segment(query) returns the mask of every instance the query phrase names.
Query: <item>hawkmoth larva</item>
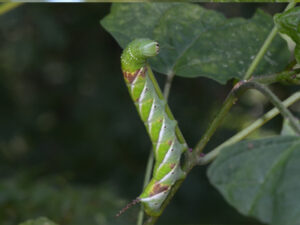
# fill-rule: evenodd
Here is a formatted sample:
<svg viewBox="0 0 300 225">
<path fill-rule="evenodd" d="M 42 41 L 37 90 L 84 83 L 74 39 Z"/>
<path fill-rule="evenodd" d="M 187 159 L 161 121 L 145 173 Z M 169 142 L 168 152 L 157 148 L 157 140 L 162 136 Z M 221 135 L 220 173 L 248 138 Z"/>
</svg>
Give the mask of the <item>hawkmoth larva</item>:
<svg viewBox="0 0 300 225">
<path fill-rule="evenodd" d="M 137 39 L 132 42 L 125 48 L 121 57 L 121 62 L 122 70 L 127 87 L 141 118 L 145 125 L 148 133 L 152 142 L 155 158 L 155 164 L 152 179 L 138 199 L 142 203 L 147 214 L 151 216 L 158 216 L 161 212 L 161 206 L 175 182 L 185 177 L 185 173 L 181 170 L 180 161 L 182 153 L 187 149 L 187 145 L 167 104 L 157 83 L 150 67 L 147 63 L 147 58 L 158 55 L 159 47 L 157 42 L 147 39 Z"/>
</svg>

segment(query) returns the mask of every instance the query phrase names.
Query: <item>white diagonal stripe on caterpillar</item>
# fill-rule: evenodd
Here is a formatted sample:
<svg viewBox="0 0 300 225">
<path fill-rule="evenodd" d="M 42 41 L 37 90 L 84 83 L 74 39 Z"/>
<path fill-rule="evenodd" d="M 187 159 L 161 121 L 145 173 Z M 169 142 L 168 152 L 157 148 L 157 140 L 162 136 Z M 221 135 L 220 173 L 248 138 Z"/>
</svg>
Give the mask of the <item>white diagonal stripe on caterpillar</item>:
<svg viewBox="0 0 300 225">
<path fill-rule="evenodd" d="M 140 199 L 141 202 L 147 202 L 152 208 L 156 210 L 159 209 L 162 203 L 166 198 L 170 190 L 170 186 L 168 189 L 164 191 L 157 194 L 153 195 L 149 197 L 143 198 Z"/>
<path fill-rule="evenodd" d="M 137 73 L 137 74 L 131 84 L 130 83 L 131 92 L 133 92 L 133 88 L 134 89 L 139 76 L 143 71 L 144 73 L 144 67 L 143 67 L 140 69 L 139 70 Z"/>
<path fill-rule="evenodd" d="M 141 113 L 142 109 L 143 103 L 142 105 L 143 101 L 144 97 L 145 98 L 146 93 L 148 89 L 147 85 L 145 83 L 145 85 L 140 95 L 139 100 L 138 102 L 137 100 L 137 102 L 139 106 L 139 110 Z"/>
<path fill-rule="evenodd" d="M 168 173 L 161 179 L 160 178 L 159 182 L 162 183 L 166 182 L 171 181 L 171 186 L 181 177 L 185 175 L 185 173 L 181 170 L 179 162 L 178 162 L 172 170 Z"/>
<path fill-rule="evenodd" d="M 177 140 L 177 138 L 173 138 L 175 139 L 173 140 L 171 145 L 164 157 L 162 161 L 157 169 L 157 170 L 161 169 L 161 168 L 167 161 L 168 163 L 168 159 L 172 158 L 170 157 L 176 154 L 177 155 L 179 155 L 178 159 L 178 161 L 182 152 L 183 151 L 179 148 L 175 147 L 175 143 Z M 156 150 L 158 150 L 159 146 L 158 146 Z M 181 152 L 176 152 L 179 151 Z"/>
</svg>

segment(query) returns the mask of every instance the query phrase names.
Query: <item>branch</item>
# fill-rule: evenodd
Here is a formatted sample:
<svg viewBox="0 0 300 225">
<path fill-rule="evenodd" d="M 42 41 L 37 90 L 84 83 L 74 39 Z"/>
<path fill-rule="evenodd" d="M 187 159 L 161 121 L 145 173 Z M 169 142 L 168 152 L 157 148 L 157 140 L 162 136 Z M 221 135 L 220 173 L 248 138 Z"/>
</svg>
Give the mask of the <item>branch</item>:
<svg viewBox="0 0 300 225">
<path fill-rule="evenodd" d="M 275 107 L 277 107 L 280 112 L 284 118 L 288 119 L 289 122 L 293 129 L 299 134 L 300 134 L 300 127 L 297 120 L 288 109 L 284 106 L 280 100 L 270 89 L 263 85 L 255 82 L 249 81 L 247 82 L 243 82 L 240 87 L 241 88 L 251 89 L 255 89 L 259 91 L 268 98 Z"/>
<path fill-rule="evenodd" d="M 186 168 L 191 168 L 194 166 L 195 162 L 201 154 L 201 153 L 208 142 L 227 114 L 228 112 L 235 103 L 237 101 L 237 97 L 233 94 L 233 91 L 231 91 L 224 103 L 223 106 L 211 124 L 208 129 L 197 144 L 193 152 L 189 158 L 189 163 Z M 234 90 L 235 88 L 231 89 Z"/>
<path fill-rule="evenodd" d="M 217 128 L 227 114 L 231 107 L 237 101 L 236 92 L 244 88 L 249 89 L 255 89 L 259 91 L 264 95 L 271 101 L 273 105 L 277 107 L 281 114 L 287 119 L 288 119 L 293 129 L 300 135 L 300 127 L 297 120 L 285 106 L 281 102 L 276 95 L 265 86 L 256 82 L 252 81 L 241 81 L 236 84 L 230 93 L 218 115 L 215 118 L 207 131 L 198 143 L 195 148 L 194 152 L 189 159 L 190 163 L 189 163 L 188 167 L 193 167 L 195 159 L 199 163 L 203 158 L 200 154 L 212 136 L 215 132 Z"/>
<path fill-rule="evenodd" d="M 150 152 L 150 154 L 149 155 L 146 169 L 145 174 L 143 185 L 143 191 L 149 182 L 151 177 L 151 174 L 153 166 L 154 158 L 153 150 L 151 147 Z M 142 225 L 144 216 L 144 209 L 143 204 L 141 204 L 137 220 L 137 225 Z"/>
<path fill-rule="evenodd" d="M 262 58 L 265 54 L 269 46 L 275 37 L 277 33 L 278 29 L 277 26 L 274 26 L 270 33 L 257 54 L 255 58 L 252 62 L 247 71 L 244 77 L 244 80 L 248 80 L 251 76 L 258 65 Z M 292 8 L 297 4 L 293 1 L 288 4 L 284 11 L 286 11 L 291 8 Z"/>
<path fill-rule="evenodd" d="M 163 93 L 164 97 L 167 102 L 168 98 L 170 91 L 173 79 L 175 75 L 174 71 L 173 73 L 172 71 L 171 73 L 167 75 L 167 77 L 164 88 Z"/>
<path fill-rule="evenodd" d="M 2 15 L 8 12 L 21 5 L 22 4 L 24 3 L 21 2 L 17 2 L 19 3 L 4 3 L 0 5 L 0 15 Z"/>
<path fill-rule="evenodd" d="M 203 157 L 199 158 L 198 159 L 198 165 L 204 165 L 209 163 L 215 159 L 223 148 L 238 142 L 242 140 L 249 135 L 254 131 L 262 126 L 267 122 L 279 114 L 279 110 L 276 107 L 271 110 L 255 121 L 249 126 L 236 134 L 226 141 L 211 151 Z M 297 92 L 291 96 L 283 102 L 283 106 L 287 107 L 291 105 L 300 100 L 300 92 Z"/>
<path fill-rule="evenodd" d="M 143 224 L 146 225 L 154 225 L 156 222 L 158 218 L 159 217 L 149 217 L 145 223 Z"/>
<path fill-rule="evenodd" d="M 278 73 L 277 73 L 270 75 L 261 76 L 253 77 L 252 81 L 254 81 L 263 84 L 268 85 L 276 82 L 280 82 L 286 84 L 292 84 L 299 85 L 300 83 L 300 69 L 296 69 L 294 70 L 289 71 L 285 71 Z"/>
</svg>

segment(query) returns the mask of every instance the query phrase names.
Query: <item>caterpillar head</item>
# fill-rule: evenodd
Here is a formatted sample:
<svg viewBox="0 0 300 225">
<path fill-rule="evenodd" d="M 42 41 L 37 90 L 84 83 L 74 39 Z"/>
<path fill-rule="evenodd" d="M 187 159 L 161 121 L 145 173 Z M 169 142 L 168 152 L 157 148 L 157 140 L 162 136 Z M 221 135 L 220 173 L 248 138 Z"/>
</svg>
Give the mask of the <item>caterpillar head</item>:
<svg viewBox="0 0 300 225">
<path fill-rule="evenodd" d="M 138 70 L 145 65 L 146 61 L 148 57 L 152 57 L 157 55 L 159 51 L 159 47 L 158 43 L 152 40 L 148 39 L 137 39 L 133 41 L 125 48 L 121 57 L 121 60 L 122 70 L 128 72 L 134 72 Z"/>
</svg>

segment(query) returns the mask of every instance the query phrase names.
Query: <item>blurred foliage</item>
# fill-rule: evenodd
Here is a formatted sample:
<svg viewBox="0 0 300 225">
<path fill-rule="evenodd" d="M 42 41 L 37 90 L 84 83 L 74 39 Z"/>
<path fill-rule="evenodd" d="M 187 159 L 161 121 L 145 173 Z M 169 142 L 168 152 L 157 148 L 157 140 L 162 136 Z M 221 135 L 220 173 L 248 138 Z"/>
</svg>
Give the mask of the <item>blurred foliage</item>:
<svg viewBox="0 0 300 225">
<path fill-rule="evenodd" d="M 115 188 L 109 184 L 102 184 L 101 187 L 73 185 L 73 186 L 68 185 L 64 179 L 60 177 L 55 177 L 44 179 L 40 179 L 34 182 L 30 182 L 22 177 L 10 179 L 3 179 L 0 185 L 0 196 L 1 224 L 6 225 L 14 225 L 20 220 L 35 218 L 41 216 L 46 216 L 52 219 L 59 224 L 72 224 L 76 225 L 91 224 L 103 225 L 112 224 L 123 224 L 122 221 L 115 221 L 115 213 L 127 203 L 116 195 Z M 122 218 L 129 223 L 130 219 L 128 216 L 132 216 L 132 212 Z M 33 224 L 28 222 L 21 225 L 26 225 Z M 34 223 L 41 225 L 38 220 Z"/>
<path fill-rule="evenodd" d="M 150 144 L 149 139 L 130 99 L 121 74 L 119 60 L 121 49 L 113 39 L 99 24 L 99 20 L 110 12 L 110 4 L 26 4 L 0 17 L 0 181 L 0 224 L 9 225 L 44 216 L 61 225 L 76 224 L 134 224 L 138 207 L 129 210 L 121 218 L 115 219 L 113 215 L 141 192 L 142 182 Z M 220 194 L 210 185 L 206 176 L 205 168 L 196 168 L 190 175 L 160 220 L 161 224 L 205 223 L 210 224 L 252 224 L 256 222 L 239 214 L 223 200 Z M 194 146 L 219 108 L 231 86 L 230 82 L 224 86 L 206 78 L 188 79 L 175 77 L 170 97 L 170 106 L 190 146 Z M 256 118 L 272 106 L 262 97 L 249 93 L 240 100 L 208 146 L 208 150 L 224 141 L 251 120 Z M 257 7 L 273 14 L 281 11 L 284 5 L 278 4 L 207 4 L 202 6 L 223 12 L 227 17 L 242 16 L 248 18 L 252 16 Z M 254 135 L 260 135 L 280 133 L 282 119 L 278 117 Z M 293 86 L 285 87 L 275 84 L 274 89 L 280 98 L 284 99 L 297 89 Z M 164 81 L 164 76 L 156 74 L 161 85 Z M 299 112 L 299 105 L 294 110 Z"/>
<path fill-rule="evenodd" d="M 20 225 L 57 225 L 57 224 L 53 222 L 46 218 L 42 217 L 34 220 L 29 220 L 23 223 L 19 224 Z"/>
<path fill-rule="evenodd" d="M 285 34 L 289 36 L 296 44 L 294 51 L 295 57 L 298 63 L 300 64 L 300 7 L 295 7 L 283 13 L 276 14 L 274 17 L 274 20 L 280 32 Z"/>
</svg>

